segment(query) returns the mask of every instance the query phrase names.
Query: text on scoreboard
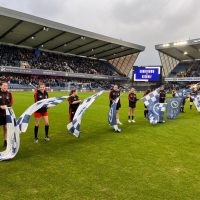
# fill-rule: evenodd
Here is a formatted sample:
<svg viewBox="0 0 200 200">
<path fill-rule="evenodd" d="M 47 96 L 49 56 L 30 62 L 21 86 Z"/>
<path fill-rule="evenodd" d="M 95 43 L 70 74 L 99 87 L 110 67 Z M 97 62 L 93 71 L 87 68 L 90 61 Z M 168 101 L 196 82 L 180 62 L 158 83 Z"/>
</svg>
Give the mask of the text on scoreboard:
<svg viewBox="0 0 200 200">
<path fill-rule="evenodd" d="M 134 80 L 137 81 L 159 81 L 160 79 L 160 71 L 161 71 L 160 67 L 135 67 L 134 72 Z"/>
</svg>

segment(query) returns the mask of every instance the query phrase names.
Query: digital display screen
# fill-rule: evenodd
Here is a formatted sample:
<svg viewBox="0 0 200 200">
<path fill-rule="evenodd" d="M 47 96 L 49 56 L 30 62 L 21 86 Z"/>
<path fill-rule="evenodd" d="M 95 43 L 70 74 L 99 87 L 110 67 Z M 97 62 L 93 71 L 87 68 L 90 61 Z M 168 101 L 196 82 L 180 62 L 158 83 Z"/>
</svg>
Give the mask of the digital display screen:
<svg viewBox="0 0 200 200">
<path fill-rule="evenodd" d="M 142 67 L 134 66 L 133 72 L 134 80 L 135 81 L 146 81 L 146 82 L 150 81 L 154 82 L 152 81 L 160 81 L 161 75 L 161 67 Z"/>
</svg>

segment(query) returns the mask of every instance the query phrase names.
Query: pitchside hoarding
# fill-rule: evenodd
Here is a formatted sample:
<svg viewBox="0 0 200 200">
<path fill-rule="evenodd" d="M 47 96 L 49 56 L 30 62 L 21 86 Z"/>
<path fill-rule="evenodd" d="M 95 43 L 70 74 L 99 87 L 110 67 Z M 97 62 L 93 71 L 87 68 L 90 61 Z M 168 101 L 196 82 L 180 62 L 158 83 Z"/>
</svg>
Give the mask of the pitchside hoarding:
<svg viewBox="0 0 200 200">
<path fill-rule="evenodd" d="M 37 69 L 25 69 L 17 67 L 7 66 L 0 66 L 0 73 L 21 74 L 37 75 L 50 76 L 66 77 L 73 78 L 90 79 L 105 80 L 122 81 L 127 81 L 128 79 L 127 77 L 113 76 L 99 75 L 80 73 L 71 73 L 60 71 L 47 70 Z"/>
</svg>

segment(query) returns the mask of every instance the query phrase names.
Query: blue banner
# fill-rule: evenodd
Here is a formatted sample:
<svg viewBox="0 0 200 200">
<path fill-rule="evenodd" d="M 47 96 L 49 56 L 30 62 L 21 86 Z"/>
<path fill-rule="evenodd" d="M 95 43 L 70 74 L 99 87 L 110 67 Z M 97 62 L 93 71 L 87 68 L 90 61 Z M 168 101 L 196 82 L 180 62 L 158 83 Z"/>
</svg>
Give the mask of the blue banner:
<svg viewBox="0 0 200 200">
<path fill-rule="evenodd" d="M 156 104 L 152 104 L 147 107 L 148 109 L 148 114 L 149 122 L 154 125 L 158 123 L 163 123 L 164 121 L 164 113 L 167 107 L 167 104 L 165 103 L 154 103 Z"/>
<path fill-rule="evenodd" d="M 195 106 L 196 107 L 198 112 L 200 112 L 200 95 L 196 95 L 198 96 L 195 96 L 193 101 Z"/>
<path fill-rule="evenodd" d="M 156 124 L 160 122 L 164 122 L 164 111 L 166 110 L 167 104 L 165 103 L 159 103 L 160 94 L 160 90 L 159 88 L 145 96 L 141 99 L 147 107 L 148 111 L 148 118 L 150 123 L 152 124 Z"/>
<path fill-rule="evenodd" d="M 177 97 L 186 98 L 192 91 L 192 89 L 190 88 L 186 89 L 181 89 L 177 91 L 176 90 L 175 96 Z"/>
<path fill-rule="evenodd" d="M 118 103 L 120 97 L 118 97 L 113 103 L 110 108 L 108 115 L 108 121 L 109 123 L 113 128 L 116 132 L 121 132 L 121 128 L 120 130 L 117 124 L 116 113 L 117 102 Z"/>
<path fill-rule="evenodd" d="M 181 98 L 169 98 L 166 100 L 167 106 L 167 111 L 166 116 L 167 114 L 167 119 L 175 119 L 177 118 L 179 113 L 180 113 L 180 110 L 182 102 L 183 99 Z"/>
</svg>

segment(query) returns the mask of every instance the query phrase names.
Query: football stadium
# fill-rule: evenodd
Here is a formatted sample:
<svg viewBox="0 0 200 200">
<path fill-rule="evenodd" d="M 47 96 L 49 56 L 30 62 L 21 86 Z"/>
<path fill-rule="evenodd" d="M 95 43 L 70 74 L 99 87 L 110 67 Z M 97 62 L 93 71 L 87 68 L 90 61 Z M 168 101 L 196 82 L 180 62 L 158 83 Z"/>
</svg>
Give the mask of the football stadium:
<svg viewBox="0 0 200 200">
<path fill-rule="evenodd" d="M 200 199 L 200 100 L 200 39 L 179 40 L 161 44 L 154 44 L 154 48 L 160 60 L 160 64 L 138 65 L 137 60 L 145 50 L 145 46 L 85 30 L 0 6 L 0 171 L 0 200 L 30 199 L 41 200 L 45 199 L 60 200 L 158 200 L 196 200 Z"/>
</svg>

